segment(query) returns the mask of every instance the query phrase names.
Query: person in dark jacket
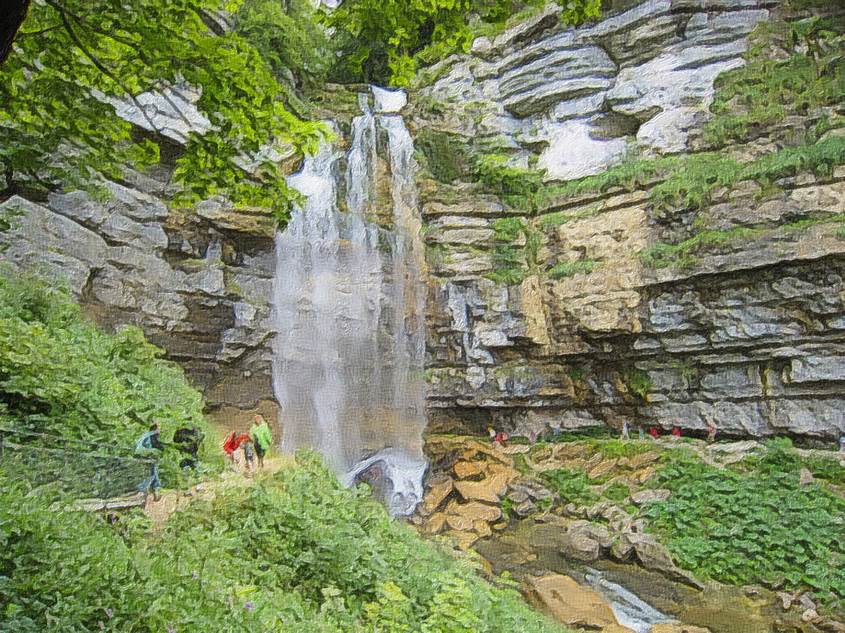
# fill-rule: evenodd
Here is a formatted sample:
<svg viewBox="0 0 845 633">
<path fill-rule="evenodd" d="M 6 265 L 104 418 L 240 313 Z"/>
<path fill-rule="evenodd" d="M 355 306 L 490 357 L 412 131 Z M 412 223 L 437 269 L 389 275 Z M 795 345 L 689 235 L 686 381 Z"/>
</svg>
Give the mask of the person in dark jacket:
<svg viewBox="0 0 845 633">
<path fill-rule="evenodd" d="M 190 427 L 183 427 L 174 432 L 173 439 L 173 443 L 179 450 L 187 456 L 180 461 L 180 468 L 190 468 L 196 470 L 198 463 L 198 452 L 204 436 L 194 424 Z"/>
<path fill-rule="evenodd" d="M 149 494 L 152 493 L 154 502 L 160 501 L 160 496 L 161 482 L 159 477 L 158 464 L 158 460 L 164 448 L 160 440 L 160 430 L 158 422 L 154 421 L 151 425 L 148 432 L 140 437 L 136 444 L 136 454 L 149 459 L 149 477 L 138 487 L 145 495 L 145 504 Z"/>
</svg>

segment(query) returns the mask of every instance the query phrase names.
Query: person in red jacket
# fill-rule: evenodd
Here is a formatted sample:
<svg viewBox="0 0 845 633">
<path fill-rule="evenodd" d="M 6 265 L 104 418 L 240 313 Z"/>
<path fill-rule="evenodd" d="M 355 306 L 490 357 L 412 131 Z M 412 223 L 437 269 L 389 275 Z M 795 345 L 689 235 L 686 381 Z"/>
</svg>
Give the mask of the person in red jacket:
<svg viewBox="0 0 845 633">
<path fill-rule="evenodd" d="M 247 433 L 238 434 L 236 431 L 232 431 L 225 439 L 223 445 L 223 449 L 234 467 L 235 465 L 235 453 L 243 442 L 250 439 L 250 435 Z"/>
<path fill-rule="evenodd" d="M 652 438 L 657 439 L 659 436 L 659 432 L 657 428 L 653 426 L 648 429 L 648 433 Z"/>
</svg>

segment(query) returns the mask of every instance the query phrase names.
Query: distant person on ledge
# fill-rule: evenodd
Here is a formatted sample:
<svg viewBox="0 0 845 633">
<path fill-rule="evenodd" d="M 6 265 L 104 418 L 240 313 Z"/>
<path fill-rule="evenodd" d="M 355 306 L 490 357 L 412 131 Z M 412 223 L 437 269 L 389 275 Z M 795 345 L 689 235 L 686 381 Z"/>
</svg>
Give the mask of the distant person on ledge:
<svg viewBox="0 0 845 633">
<path fill-rule="evenodd" d="M 256 414 L 254 417 L 254 421 L 250 431 L 250 435 L 254 444 L 258 462 L 258 468 L 263 470 L 264 464 L 264 457 L 272 445 L 273 440 L 270 428 L 263 416 Z"/>
</svg>

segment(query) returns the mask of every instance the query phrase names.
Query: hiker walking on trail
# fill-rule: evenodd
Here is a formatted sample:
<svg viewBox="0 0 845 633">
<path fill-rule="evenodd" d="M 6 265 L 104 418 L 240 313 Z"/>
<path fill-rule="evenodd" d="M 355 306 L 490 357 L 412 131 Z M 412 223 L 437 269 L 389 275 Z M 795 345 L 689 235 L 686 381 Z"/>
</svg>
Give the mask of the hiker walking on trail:
<svg viewBox="0 0 845 633">
<path fill-rule="evenodd" d="M 269 426 L 264 417 L 258 414 L 254 416 L 254 421 L 250 431 L 250 435 L 253 441 L 258 460 L 258 468 L 263 470 L 264 464 L 264 457 L 272 445 L 272 434 Z"/>
<path fill-rule="evenodd" d="M 147 432 L 138 439 L 135 450 L 135 454 L 149 459 L 149 475 L 147 479 L 140 484 L 139 488 L 145 495 L 145 504 L 149 494 L 152 493 L 154 502 L 160 501 L 160 496 L 159 491 L 161 488 L 161 483 L 159 477 L 158 462 L 161 452 L 164 448 L 160 441 L 160 431 L 158 422 L 154 421 Z"/>
<path fill-rule="evenodd" d="M 247 475 L 251 474 L 254 470 L 255 454 L 255 445 L 250 436 L 242 442 L 241 446 L 243 451 L 245 466 L 245 471 Z"/>
<path fill-rule="evenodd" d="M 629 423 L 627 420 L 624 420 L 622 424 L 622 428 L 621 432 L 620 439 L 625 441 L 630 440 Z"/>
</svg>

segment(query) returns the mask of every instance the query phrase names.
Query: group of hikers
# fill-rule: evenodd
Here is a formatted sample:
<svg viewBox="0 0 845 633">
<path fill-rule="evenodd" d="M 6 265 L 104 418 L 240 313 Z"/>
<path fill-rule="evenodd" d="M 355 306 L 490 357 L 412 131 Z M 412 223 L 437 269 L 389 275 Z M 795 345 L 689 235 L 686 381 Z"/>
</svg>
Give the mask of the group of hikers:
<svg viewBox="0 0 845 633">
<path fill-rule="evenodd" d="M 255 471 L 255 458 L 257 457 L 259 470 L 264 467 L 264 458 L 272 443 L 272 434 L 269 426 L 261 415 L 255 415 L 253 424 L 247 433 L 238 433 L 234 430 L 224 439 L 223 449 L 233 466 L 235 465 L 235 455 L 238 449 L 242 449 L 245 473 L 249 474 Z"/>
<path fill-rule="evenodd" d="M 158 460 L 165 448 L 171 445 L 184 455 L 179 465 L 182 469 L 196 470 L 198 466 L 198 453 L 205 435 L 194 425 L 177 429 L 169 445 L 162 442 L 160 435 L 160 425 L 158 420 L 154 420 L 149 429 L 137 440 L 135 450 L 136 455 L 149 459 L 149 475 L 139 486 L 139 490 L 145 494 L 145 503 L 150 493 L 155 501 L 160 501 L 161 481 L 159 475 Z M 258 468 L 263 468 L 265 456 L 271 447 L 273 440 L 269 425 L 263 416 L 256 414 L 252 425 L 247 433 L 231 432 L 224 441 L 223 449 L 230 461 L 235 464 L 235 452 L 241 447 L 244 457 L 245 469 L 248 474 L 255 470 L 254 461 L 258 457 Z"/>
</svg>

